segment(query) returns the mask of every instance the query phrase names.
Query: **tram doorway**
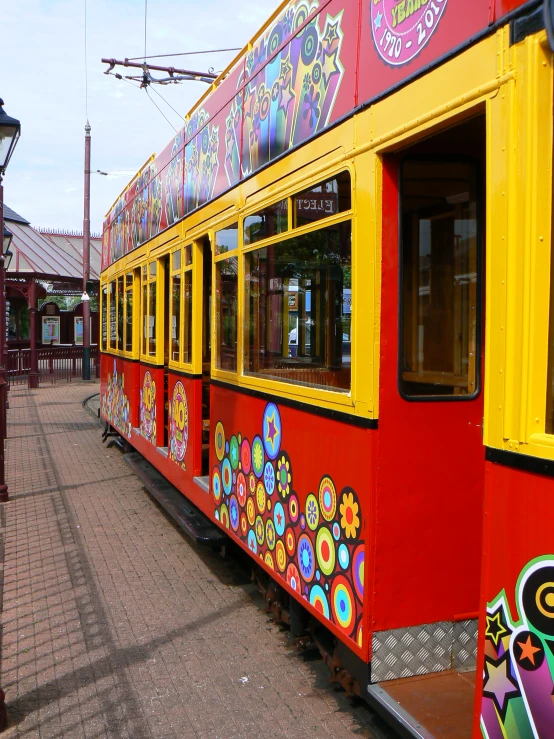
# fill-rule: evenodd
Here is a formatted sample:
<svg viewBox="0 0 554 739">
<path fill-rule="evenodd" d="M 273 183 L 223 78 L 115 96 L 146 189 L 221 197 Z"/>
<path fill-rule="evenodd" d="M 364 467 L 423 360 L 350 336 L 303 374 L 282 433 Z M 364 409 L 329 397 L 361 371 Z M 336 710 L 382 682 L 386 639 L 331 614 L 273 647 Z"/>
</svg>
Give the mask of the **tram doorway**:
<svg viewBox="0 0 554 739">
<path fill-rule="evenodd" d="M 209 476 L 209 470 L 210 411 L 211 357 L 211 329 L 212 287 L 212 256 L 210 239 L 205 235 L 200 241 L 202 256 L 202 311 L 201 324 L 202 346 L 202 425 L 201 429 L 202 441 L 202 476 Z"/>
<path fill-rule="evenodd" d="M 376 541 L 374 624 L 371 676 L 431 732 L 448 729 L 440 735 L 455 739 L 471 738 L 480 584 L 484 471 L 484 453 L 482 437 L 483 399 L 485 184 L 486 127 L 483 113 L 383 158 L 382 337 L 381 348 L 379 440 L 376 510 L 379 514 Z M 409 643 L 409 663 L 389 645 Z M 433 693 L 433 701 L 421 698 Z"/>
</svg>

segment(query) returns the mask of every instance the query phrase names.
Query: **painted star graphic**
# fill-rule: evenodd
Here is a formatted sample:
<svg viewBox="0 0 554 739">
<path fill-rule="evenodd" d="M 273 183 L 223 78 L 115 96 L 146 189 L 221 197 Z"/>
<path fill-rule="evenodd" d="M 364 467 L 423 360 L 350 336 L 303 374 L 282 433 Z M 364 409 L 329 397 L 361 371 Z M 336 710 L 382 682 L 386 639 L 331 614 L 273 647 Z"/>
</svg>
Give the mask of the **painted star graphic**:
<svg viewBox="0 0 554 739">
<path fill-rule="evenodd" d="M 331 77 L 335 74 L 340 74 L 341 70 L 337 63 L 337 57 L 338 49 L 335 49 L 331 54 L 324 50 L 324 57 L 322 67 L 323 74 L 325 86 L 327 86 Z"/>
<path fill-rule="evenodd" d="M 275 414 L 268 418 L 268 425 L 267 440 L 269 440 L 274 447 L 275 444 L 275 437 L 278 436 L 279 432 L 275 424 Z"/>
<path fill-rule="evenodd" d="M 529 660 L 535 666 L 535 653 L 541 651 L 540 647 L 534 647 L 531 642 L 531 636 L 529 633 L 525 642 L 516 641 L 516 643 L 521 649 L 520 661 L 523 661 L 525 659 Z"/>
<path fill-rule="evenodd" d="M 289 82 L 288 86 L 281 89 L 281 93 L 279 105 L 277 110 L 282 110 L 286 117 L 288 113 L 288 108 L 295 95 L 291 87 Z"/>
<path fill-rule="evenodd" d="M 509 672 L 510 663 L 508 651 L 499 660 L 495 661 L 485 655 L 485 679 L 483 687 L 483 695 L 492 699 L 498 711 L 504 720 L 507 707 L 509 700 L 520 695 L 519 687 L 517 681 L 513 678 Z"/>
<path fill-rule="evenodd" d="M 379 11 L 377 15 L 375 18 L 374 24 L 375 26 L 375 30 L 379 29 L 381 27 L 383 16 Z"/>
<path fill-rule="evenodd" d="M 486 616 L 486 624 L 485 637 L 489 637 L 497 648 L 499 641 L 502 637 L 511 633 L 511 631 L 505 627 L 501 620 L 501 609 L 499 608 L 494 614 Z"/>
<path fill-rule="evenodd" d="M 324 36 L 324 40 L 330 44 L 339 37 L 337 31 L 339 24 L 339 20 L 335 24 L 327 23 L 326 32 Z"/>
<path fill-rule="evenodd" d="M 282 522 L 282 514 L 280 513 L 278 513 L 277 516 L 278 525 L 281 526 Z"/>
<path fill-rule="evenodd" d="M 292 65 L 290 64 L 289 57 L 285 58 L 287 59 L 282 59 L 280 65 L 280 72 L 279 76 L 282 81 L 285 82 L 287 78 L 287 76 L 291 73 L 292 69 Z"/>
</svg>

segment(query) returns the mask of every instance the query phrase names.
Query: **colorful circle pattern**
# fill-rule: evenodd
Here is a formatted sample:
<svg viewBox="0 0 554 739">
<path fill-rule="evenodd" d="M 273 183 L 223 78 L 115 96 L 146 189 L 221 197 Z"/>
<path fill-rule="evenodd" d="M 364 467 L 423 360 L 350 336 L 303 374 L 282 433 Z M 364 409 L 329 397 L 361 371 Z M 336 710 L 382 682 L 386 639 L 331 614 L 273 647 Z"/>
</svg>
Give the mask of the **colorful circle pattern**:
<svg viewBox="0 0 554 739">
<path fill-rule="evenodd" d="M 293 463 L 290 455 L 283 447 L 283 426 L 279 407 L 274 403 L 268 403 L 264 409 L 260 426 L 248 428 L 249 439 L 236 427 L 226 431 L 223 420 L 217 423 L 213 439 L 216 462 L 211 475 L 211 491 L 215 505 L 214 519 L 247 546 L 253 556 L 276 578 L 286 581 L 289 591 L 296 593 L 319 618 L 335 624 L 356 649 L 362 646 L 362 611 L 364 592 L 364 564 L 365 546 L 362 538 L 362 510 L 357 494 L 352 487 L 337 488 L 331 474 L 323 474 L 314 492 L 293 489 Z"/>
</svg>

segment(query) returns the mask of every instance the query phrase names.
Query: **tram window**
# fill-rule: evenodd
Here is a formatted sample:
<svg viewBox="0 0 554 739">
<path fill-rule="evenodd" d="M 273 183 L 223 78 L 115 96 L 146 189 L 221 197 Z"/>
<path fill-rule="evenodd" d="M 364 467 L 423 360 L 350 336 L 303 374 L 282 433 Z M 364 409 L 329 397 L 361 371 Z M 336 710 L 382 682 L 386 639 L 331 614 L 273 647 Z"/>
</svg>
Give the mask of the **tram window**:
<svg viewBox="0 0 554 739">
<path fill-rule="evenodd" d="M 238 222 L 220 230 L 215 233 L 215 254 L 217 255 L 237 250 L 238 244 Z"/>
<path fill-rule="evenodd" d="M 192 270 L 189 270 L 184 273 L 184 293 L 183 297 L 184 311 L 183 353 L 183 362 L 188 363 L 192 362 L 192 315 L 193 305 Z"/>
<path fill-rule="evenodd" d="M 125 279 L 125 350 L 131 354 L 133 350 L 133 273 L 127 273 Z"/>
<path fill-rule="evenodd" d="M 246 276 L 245 373 L 306 386 L 348 391 L 351 385 L 351 222 L 346 221 L 250 252 L 246 256 Z"/>
<path fill-rule="evenodd" d="M 238 257 L 234 257 L 216 262 L 216 310 L 217 352 L 216 365 L 219 369 L 236 372 L 237 368 L 237 320 L 238 298 Z"/>
<path fill-rule="evenodd" d="M 181 299 L 181 274 L 179 272 L 171 276 L 171 359 L 176 362 L 180 362 L 180 321 Z"/>
<path fill-rule="evenodd" d="M 107 286 L 103 284 L 101 295 L 102 326 L 101 345 L 101 350 L 104 351 L 107 349 Z"/>
<path fill-rule="evenodd" d="M 110 349 L 115 349 L 116 347 L 117 326 L 116 317 L 117 306 L 116 299 L 116 281 L 114 280 L 110 282 L 110 321 L 109 344 Z"/>
<path fill-rule="evenodd" d="M 244 245 L 253 244 L 259 241 L 282 233 L 288 231 L 288 200 L 286 199 L 269 206 L 257 213 L 246 217 L 243 223 Z"/>
<path fill-rule="evenodd" d="M 150 281 L 148 287 L 149 296 L 148 311 L 148 353 L 151 357 L 156 355 L 156 281 L 154 280 Z M 152 274 L 152 266 L 154 266 L 154 276 L 156 264 L 152 262 L 150 266 L 151 269 L 150 274 Z"/>
<path fill-rule="evenodd" d="M 403 164 L 401 182 L 402 263 L 400 391 L 407 396 L 473 396 L 477 389 L 478 283 L 478 242 L 479 226 L 477 218 L 476 166 L 471 162 L 408 160 Z"/>
<path fill-rule="evenodd" d="M 349 172 L 343 172 L 335 177 L 293 196 L 294 206 L 294 227 L 300 227 L 351 209 L 351 189 Z"/>
<path fill-rule="evenodd" d="M 187 244 L 189 245 L 186 245 L 184 250 L 185 254 L 185 266 L 189 266 L 192 265 L 192 244 Z"/>
<path fill-rule="evenodd" d="M 146 267 L 143 267 L 142 302 L 141 301 L 143 320 L 142 343 L 142 354 L 147 355 L 147 343 L 148 331 L 147 327 L 148 319 L 148 312 L 147 308 L 148 304 L 148 285 L 146 281 Z"/>
<path fill-rule="evenodd" d="M 119 276 L 117 279 L 117 349 L 121 351 L 123 350 L 123 338 L 124 316 L 124 299 L 123 276 Z"/>
<path fill-rule="evenodd" d="M 172 271 L 180 270 L 181 266 L 181 250 L 180 248 L 173 252 L 172 257 L 171 267 Z"/>
</svg>

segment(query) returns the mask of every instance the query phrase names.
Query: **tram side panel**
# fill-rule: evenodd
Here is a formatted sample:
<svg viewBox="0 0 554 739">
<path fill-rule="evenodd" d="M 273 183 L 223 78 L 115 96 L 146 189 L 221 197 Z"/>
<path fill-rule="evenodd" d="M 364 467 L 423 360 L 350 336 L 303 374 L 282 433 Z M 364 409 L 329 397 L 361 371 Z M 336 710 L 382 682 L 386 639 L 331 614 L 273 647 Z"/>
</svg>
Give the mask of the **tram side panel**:
<svg viewBox="0 0 554 739">
<path fill-rule="evenodd" d="M 542 739 L 554 736 L 554 706 L 553 695 L 554 673 L 554 548 L 551 522 L 554 518 L 554 482 L 551 477 L 487 461 L 486 468 L 483 586 L 482 618 L 479 631 L 479 667 L 483 675 L 482 695 L 480 699 L 480 721 L 483 735 L 490 738 L 536 736 Z"/>
<path fill-rule="evenodd" d="M 366 663 L 368 659 L 368 634 L 367 581 L 369 570 L 365 565 L 368 548 L 371 493 L 372 431 L 291 407 L 276 400 L 265 400 L 218 386 L 212 388 L 212 421 L 210 455 L 210 485 L 214 519 L 237 541 L 287 590 Z"/>
<path fill-rule="evenodd" d="M 138 425 L 139 407 L 139 363 L 127 360 L 104 353 L 101 354 L 100 407 L 101 417 L 112 426 L 128 441 L 132 441 L 134 430 Z"/>
</svg>

